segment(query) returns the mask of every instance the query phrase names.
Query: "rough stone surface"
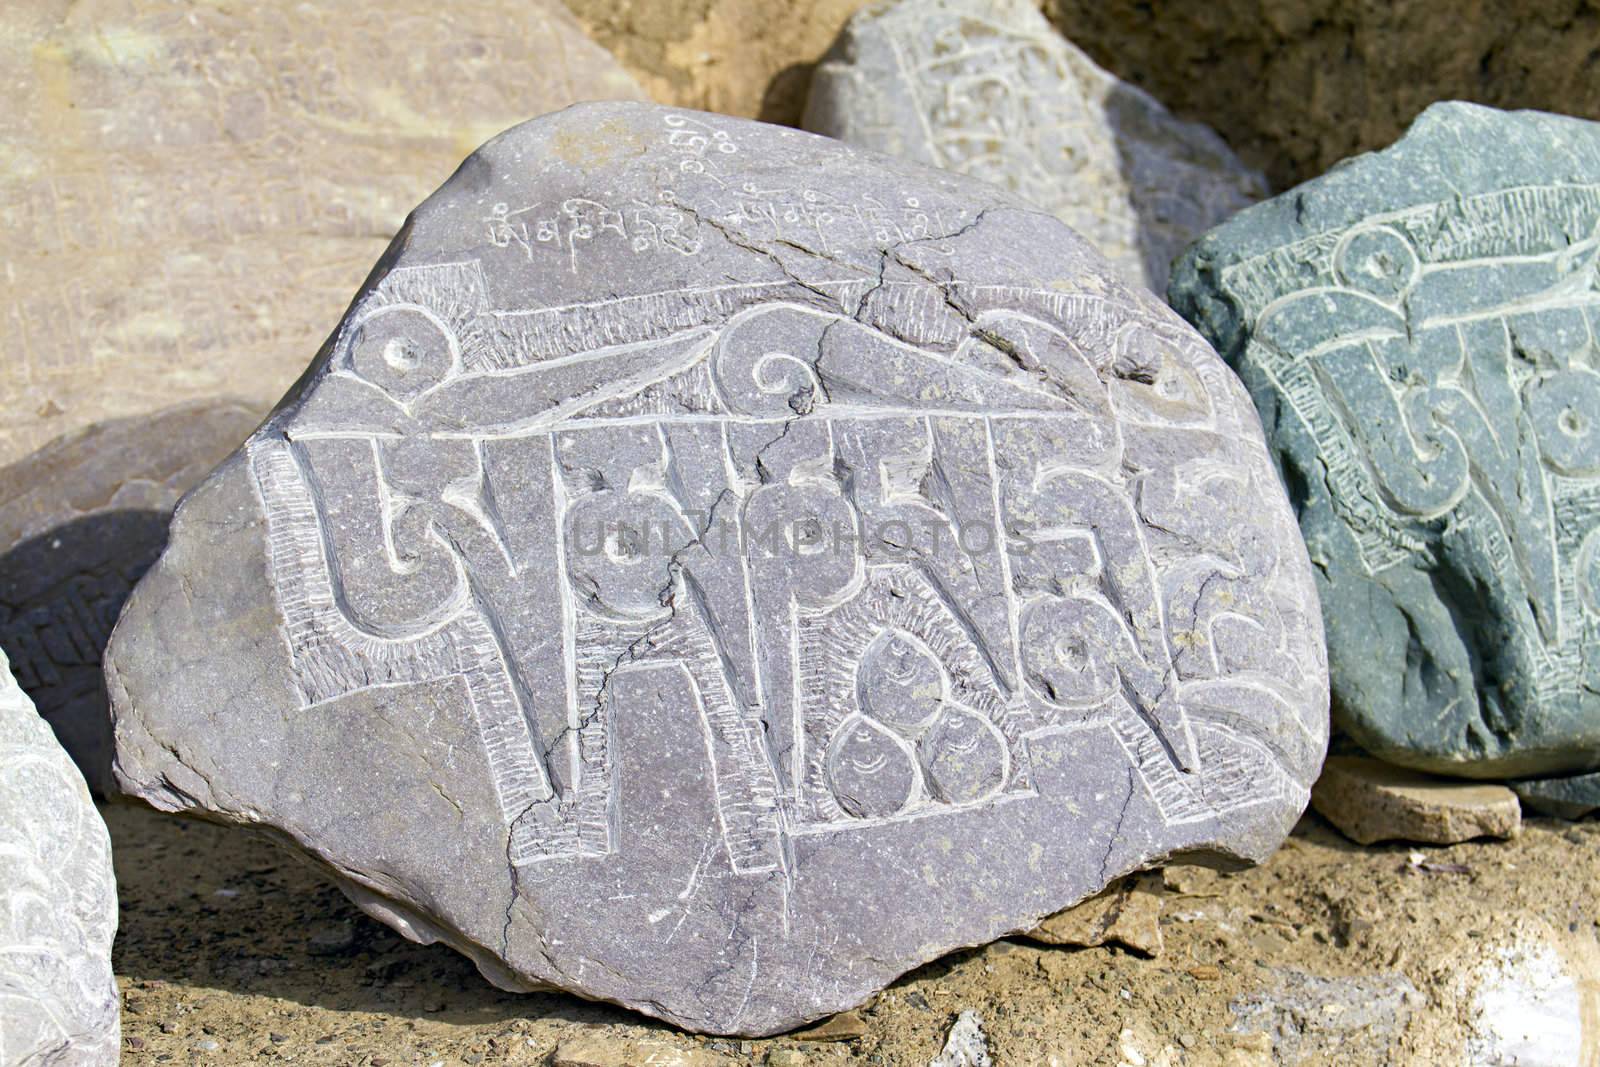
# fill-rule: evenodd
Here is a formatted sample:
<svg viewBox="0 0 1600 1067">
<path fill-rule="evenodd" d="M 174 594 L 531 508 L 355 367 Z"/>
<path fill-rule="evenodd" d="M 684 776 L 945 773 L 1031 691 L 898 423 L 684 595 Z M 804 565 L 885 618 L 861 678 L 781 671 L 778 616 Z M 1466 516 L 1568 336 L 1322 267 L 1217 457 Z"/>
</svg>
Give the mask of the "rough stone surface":
<svg viewBox="0 0 1600 1067">
<path fill-rule="evenodd" d="M 655 1042 L 607 1033 L 598 1033 L 566 1039 L 556 1048 L 549 1061 L 551 1067 L 702 1067 L 735 1067 L 736 1060 L 708 1050 L 676 1048 L 664 1042 Z"/>
<path fill-rule="evenodd" d="M 1461 98 L 1504 108 L 1532 108 L 1600 119 L 1600 85 L 1592 75 L 1594 41 L 1600 38 L 1600 8 L 1567 0 L 1530 0 L 1514 5 L 1491 3 L 1375 3 L 1370 0 L 1219 0 L 1190 4 L 1152 4 L 1145 0 L 1042 0 L 1046 13 L 1063 32 L 1116 74 L 1152 92 L 1177 113 L 1220 130 L 1245 160 L 1266 170 L 1277 189 L 1314 177 L 1349 155 L 1390 144 L 1431 102 Z"/>
<path fill-rule="evenodd" d="M 939 1055 L 929 1062 L 929 1067 L 992 1067 L 993 1060 L 990 1055 L 980 1016 L 969 1009 L 961 1012 L 952 1026 L 944 1046 Z"/>
<path fill-rule="evenodd" d="M 1116 943 L 1141 955 L 1153 957 L 1160 955 L 1163 945 L 1160 922 L 1162 908 L 1161 891 L 1164 879 L 1160 872 L 1145 872 L 1123 880 L 1095 896 L 1048 918 L 1025 936 L 1042 943 L 1086 947 Z"/>
<path fill-rule="evenodd" d="M 1579 819 L 1600 808 L 1600 772 L 1555 778 L 1518 780 L 1508 783 L 1525 807 L 1538 812 L 1568 819 Z"/>
<path fill-rule="evenodd" d="M 1520 777 L 1592 770 L 1600 760 L 1600 372 L 1600 293 L 1596 292 L 1600 223 L 1600 127 L 1564 117 L 1445 103 L 1429 109 L 1401 142 L 1245 212 L 1196 243 L 1176 268 L 1169 297 L 1239 371 L 1254 396 L 1289 487 L 1313 561 L 1327 626 L 1335 717 L 1369 752 L 1392 762 L 1473 777 Z"/>
<path fill-rule="evenodd" d="M 80 775 L 11 677 L 6 657 L 0 651 L 0 1063 L 10 1067 L 115 1067 L 120 1053 L 120 1002 L 112 973 L 111 946 L 117 923 L 117 905 L 108 834 Z"/>
<path fill-rule="evenodd" d="M 127 593 L 162 550 L 172 510 L 180 497 L 246 438 L 265 412 L 232 401 L 204 401 L 145 416 L 109 421 L 63 438 L 0 471 L 0 646 L 10 651 L 12 672 L 84 775 L 92 791 L 103 794 L 111 788 L 112 735 L 101 669 L 102 654 Z"/>
<path fill-rule="evenodd" d="M 1301 812 L 1326 743 L 1325 666 L 1309 568 L 1246 394 L 1194 333 L 1058 222 L 986 185 L 786 129 L 642 105 L 591 105 L 533 121 L 487 144 L 416 212 L 304 379 L 262 428 L 178 508 L 167 550 L 132 595 L 106 654 L 122 787 L 159 807 L 274 828 L 328 866 L 364 908 L 415 937 L 447 940 L 502 984 L 551 983 L 702 1030 L 776 1032 L 854 1005 L 899 973 L 952 949 L 1018 931 L 1175 851 L 1260 859 Z"/>
<path fill-rule="evenodd" d="M 638 88 L 554 0 L 468 0 L 450 5 L 447 19 L 433 2 L 173 5 L 162 0 L 43 0 L 0 5 L 0 79 L 6 87 L 0 125 L 0 258 L 10 266 L 0 282 L 6 403 L 0 426 L 0 464 L 9 463 L 51 440 L 97 421 L 151 412 L 185 400 L 234 394 L 265 407 L 289 387 L 409 210 L 480 140 L 515 121 L 583 99 L 640 96 Z"/>
<path fill-rule="evenodd" d="M 1029 0 L 902 0 L 869 7 L 854 17 L 813 76 L 804 127 L 857 145 L 983 178 L 1055 214 L 1095 245 L 1126 277 L 1164 293 L 1170 263 L 1193 238 L 1266 194 L 1265 180 L 1239 162 L 1214 131 L 1175 118 L 1152 96 L 1111 76 L 1055 31 Z"/>
<path fill-rule="evenodd" d="M 1267 1038 L 1270 1064 L 1335 1063 L 1383 1065 L 1403 1063 L 1400 1039 L 1427 999 L 1405 975 L 1393 972 L 1330 978 L 1284 967 L 1266 973 L 1267 984 L 1259 991 L 1238 998 L 1229 1005 L 1236 1018 L 1232 1028 L 1237 1033 L 1262 1035 Z"/>
<path fill-rule="evenodd" d="M 1350 838 L 1362 844 L 1395 839 L 1448 845 L 1482 836 L 1513 837 L 1520 829 L 1520 807 L 1516 794 L 1502 785 L 1442 779 L 1362 757 L 1334 756 L 1329 758 L 1312 791 L 1312 806 Z"/>
</svg>

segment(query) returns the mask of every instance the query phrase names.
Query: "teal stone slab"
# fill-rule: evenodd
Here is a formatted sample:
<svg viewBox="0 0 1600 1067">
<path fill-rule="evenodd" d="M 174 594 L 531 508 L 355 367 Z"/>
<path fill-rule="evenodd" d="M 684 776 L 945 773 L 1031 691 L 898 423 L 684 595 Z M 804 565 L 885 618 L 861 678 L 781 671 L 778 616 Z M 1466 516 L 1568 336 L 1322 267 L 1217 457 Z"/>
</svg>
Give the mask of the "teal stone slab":
<svg viewBox="0 0 1600 1067">
<path fill-rule="evenodd" d="M 1580 819 L 1600 808 L 1600 772 L 1565 777 L 1517 781 L 1510 783 L 1525 807 L 1540 813 L 1567 819 Z"/>
<path fill-rule="evenodd" d="M 1336 721 L 1372 753 L 1392 762 L 1432 771 L 1486 778 L 1572 774 L 1600 766 L 1600 290 L 1600 125 L 1561 116 L 1448 103 L 1430 107 L 1392 148 L 1347 160 L 1325 175 L 1238 215 L 1191 246 L 1175 267 L 1168 299 L 1237 370 L 1257 404 L 1311 553 L 1325 618 Z"/>
</svg>

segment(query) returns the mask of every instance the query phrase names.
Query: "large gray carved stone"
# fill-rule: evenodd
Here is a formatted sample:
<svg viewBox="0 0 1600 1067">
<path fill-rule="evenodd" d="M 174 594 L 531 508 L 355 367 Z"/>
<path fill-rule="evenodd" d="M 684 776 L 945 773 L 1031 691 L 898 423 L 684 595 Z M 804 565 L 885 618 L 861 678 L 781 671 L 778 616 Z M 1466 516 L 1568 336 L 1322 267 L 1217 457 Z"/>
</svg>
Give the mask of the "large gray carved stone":
<svg viewBox="0 0 1600 1067">
<path fill-rule="evenodd" d="M 1164 293 L 1171 262 L 1192 239 L 1267 194 L 1265 179 L 1245 166 L 1210 128 L 1175 118 L 1154 97 L 1106 72 L 1052 27 L 1031 0 L 897 0 L 869 6 L 853 18 L 813 75 L 803 127 L 870 149 L 965 173 L 992 182 L 1057 215 L 1095 245 L 1129 279 Z"/>
<path fill-rule="evenodd" d="M 328 867 L 362 906 L 415 938 L 446 940 L 511 988 L 546 982 L 705 1031 L 775 1032 L 857 1003 L 902 972 L 952 949 L 1027 928 L 1125 872 L 1181 851 L 1258 860 L 1274 848 L 1301 812 L 1326 743 L 1324 658 L 1308 565 L 1246 394 L 1214 354 L 1152 295 L 1126 284 L 1070 229 L 992 187 L 784 128 L 642 105 L 587 105 L 524 124 L 486 145 L 415 212 L 328 345 L 269 421 L 178 508 L 167 551 L 131 596 L 107 657 L 122 786 L 160 808 L 273 828 Z"/>
<path fill-rule="evenodd" d="M 265 412 L 234 401 L 211 400 L 176 406 L 152 415 L 107 421 L 60 439 L 0 471 L 0 647 L 10 650 L 12 672 L 96 794 L 111 791 L 112 736 L 100 660 L 124 600 L 164 545 L 171 513 L 179 498 L 243 441 Z"/>
<path fill-rule="evenodd" d="M 108 834 L 81 776 L 13 679 L 4 653 L 0 651 L 0 1063 L 8 1067 L 115 1067 L 120 1053 L 120 1002 L 111 967 L 111 947 L 117 924 L 117 905 Z"/>
<path fill-rule="evenodd" d="M 1561 775 L 1600 767 L 1600 349 L 1600 126 L 1575 119 L 1453 103 L 1430 107 L 1394 147 L 1352 161 L 1217 228 L 1188 252 L 1174 273 L 1170 299 L 1239 371 L 1255 399 L 1286 477 L 1314 563 L 1327 626 L 1335 716 L 1373 755 L 1421 769 L 1479 777 Z"/>
</svg>

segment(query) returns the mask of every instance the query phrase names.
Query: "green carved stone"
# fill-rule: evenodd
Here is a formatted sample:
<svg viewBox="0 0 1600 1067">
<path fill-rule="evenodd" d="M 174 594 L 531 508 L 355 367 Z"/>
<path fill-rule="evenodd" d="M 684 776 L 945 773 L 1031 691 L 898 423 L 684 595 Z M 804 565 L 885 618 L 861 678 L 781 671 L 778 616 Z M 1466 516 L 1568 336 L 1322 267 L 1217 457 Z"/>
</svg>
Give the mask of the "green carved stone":
<svg viewBox="0 0 1600 1067">
<path fill-rule="evenodd" d="M 1412 767 L 1478 777 L 1565 775 L 1600 766 L 1600 289 L 1600 125 L 1565 117 L 1450 103 L 1432 106 L 1390 149 L 1356 158 L 1213 229 L 1176 264 L 1168 298 L 1240 373 L 1258 407 L 1310 549 L 1325 615 L 1336 721 L 1377 756 Z"/>
</svg>

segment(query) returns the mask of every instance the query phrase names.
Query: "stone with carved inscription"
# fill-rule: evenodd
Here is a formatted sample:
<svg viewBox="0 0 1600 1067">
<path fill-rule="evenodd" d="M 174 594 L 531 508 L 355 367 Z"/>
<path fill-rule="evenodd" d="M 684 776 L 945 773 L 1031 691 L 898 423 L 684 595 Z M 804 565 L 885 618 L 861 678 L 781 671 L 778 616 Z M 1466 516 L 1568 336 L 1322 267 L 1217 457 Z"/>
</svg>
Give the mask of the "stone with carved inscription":
<svg viewBox="0 0 1600 1067">
<path fill-rule="evenodd" d="M 1415 768 L 1472 777 L 1545 777 L 1600 767 L 1600 344 L 1600 125 L 1564 117 L 1451 103 L 1430 107 L 1394 147 L 1355 159 L 1219 227 L 1190 249 L 1175 271 L 1170 299 L 1239 371 L 1256 399 L 1313 558 L 1325 614 L 1336 718 L 1376 757 Z"/>
<path fill-rule="evenodd" d="M 13 679 L 5 654 L 0 651 L 0 1064 L 12 1067 L 115 1067 L 120 1054 L 120 1003 L 111 965 L 111 947 L 117 924 L 117 899 L 107 830 L 78 771 Z"/>
<path fill-rule="evenodd" d="M 212 400 L 177 406 L 153 415 L 107 421 L 63 438 L 0 471 L 0 645 L 11 654 L 11 671 L 97 794 L 111 792 L 112 734 L 101 670 L 101 656 L 128 592 L 161 551 L 172 511 L 181 496 L 244 441 L 265 412 L 234 401 Z"/>
<path fill-rule="evenodd" d="M 1193 238 L 1267 194 L 1265 179 L 1238 160 L 1214 130 L 1174 117 L 1154 97 L 1106 72 L 1050 25 L 1031 0 L 899 0 L 870 6 L 852 19 L 812 79 L 803 126 L 857 145 L 988 180 L 1057 215 L 1095 245 L 1129 279 L 1164 293 L 1171 262 Z"/>
<path fill-rule="evenodd" d="M 482 139 L 524 117 L 587 99 L 644 98 L 634 80 L 584 33 L 559 0 L 451 0 L 446 18 L 435 1 L 173 4 L 166 0 L 31 0 L 0 5 L 0 244 L 0 362 L 6 394 L 0 426 L 0 466 L 97 421 L 152 413 L 175 403 L 228 394 L 266 409 L 293 381 L 409 211 Z"/>
<path fill-rule="evenodd" d="M 1325 662 L 1309 566 L 1246 393 L 1195 333 L 1057 220 L 987 185 L 789 129 L 644 105 L 589 105 L 532 121 L 488 143 L 417 210 L 305 377 L 266 423 L 177 510 L 167 551 L 131 596 L 107 654 L 122 787 L 160 808 L 272 828 L 320 861 L 364 908 L 412 936 L 451 943 L 504 986 L 556 985 L 704 1031 L 762 1035 L 851 1007 L 903 972 L 952 949 L 1025 929 L 1123 875 L 1178 852 L 1260 859 L 1276 847 L 1304 806 L 1326 743 Z"/>
</svg>

